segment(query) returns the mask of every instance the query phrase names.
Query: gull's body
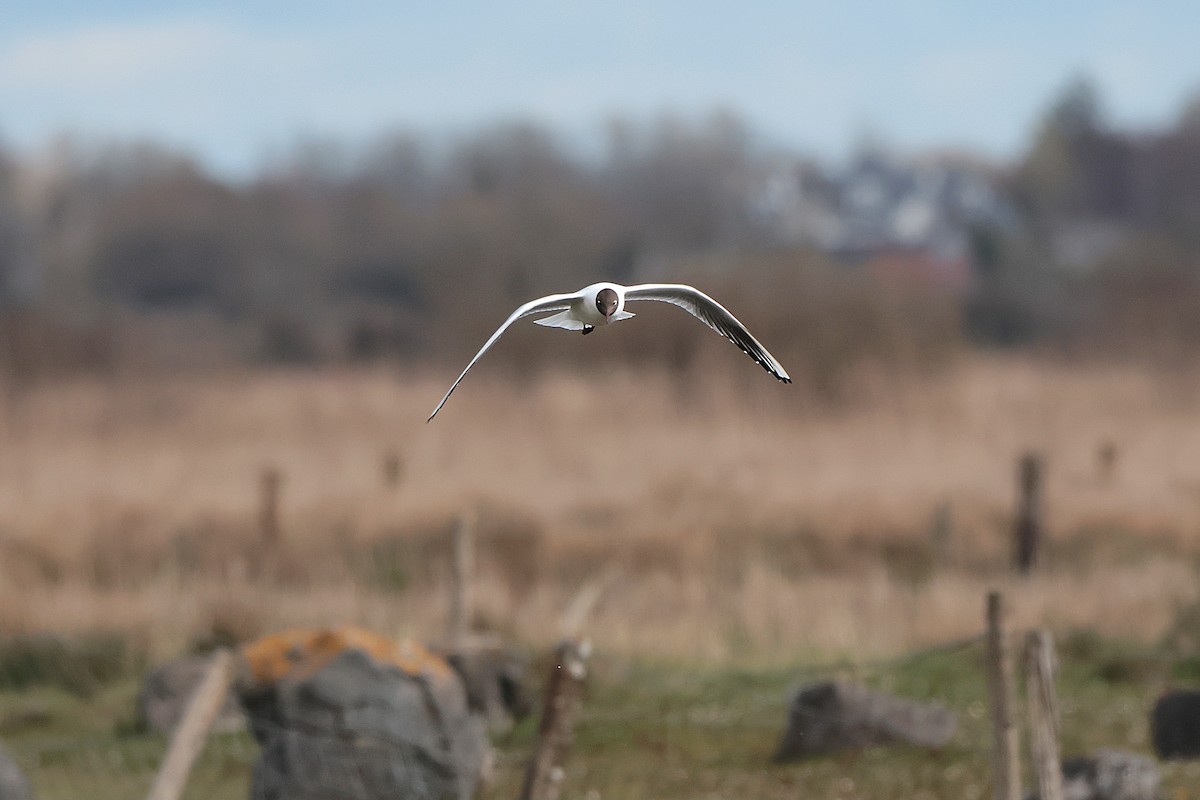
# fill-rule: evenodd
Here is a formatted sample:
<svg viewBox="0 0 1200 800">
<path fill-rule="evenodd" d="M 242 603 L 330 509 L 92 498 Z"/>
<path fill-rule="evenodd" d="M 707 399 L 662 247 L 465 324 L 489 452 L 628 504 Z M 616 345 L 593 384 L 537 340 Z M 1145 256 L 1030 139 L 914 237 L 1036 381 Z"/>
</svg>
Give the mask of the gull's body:
<svg viewBox="0 0 1200 800">
<path fill-rule="evenodd" d="M 485 343 L 450 388 L 429 417 L 431 421 L 470 369 L 514 322 L 530 314 L 559 312 L 535 321 L 536 324 L 591 333 L 595 328 L 633 317 L 625 308 L 627 301 L 656 300 L 681 307 L 732 342 L 780 381 L 790 384 L 791 380 L 782 366 L 747 330 L 731 313 L 710 297 L 691 286 L 680 284 L 644 284 L 625 287 L 616 283 L 600 282 L 588 286 L 573 294 L 551 295 L 520 305 Z"/>
</svg>

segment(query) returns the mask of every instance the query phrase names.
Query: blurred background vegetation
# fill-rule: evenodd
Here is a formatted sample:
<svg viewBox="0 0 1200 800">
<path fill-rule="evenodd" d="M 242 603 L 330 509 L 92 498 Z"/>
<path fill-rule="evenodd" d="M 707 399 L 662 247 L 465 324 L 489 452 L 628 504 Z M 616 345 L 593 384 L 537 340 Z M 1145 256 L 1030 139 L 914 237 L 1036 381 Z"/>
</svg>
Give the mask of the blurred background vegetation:
<svg viewBox="0 0 1200 800">
<path fill-rule="evenodd" d="M 1016 163 L 990 163 L 955 151 L 901 154 L 868 140 L 842 165 L 819 163 L 766 144 L 750 123 L 732 114 L 611 121 L 598 151 L 583 153 L 538 124 L 511 122 L 440 140 L 396 129 L 361 147 L 318 138 L 303 142 L 244 181 L 218 178 L 187 157 L 147 142 L 97 144 L 66 138 L 35 157 L 0 150 L 0 363 L 10 386 L 77 371 L 112 373 L 270 364 L 323 364 L 398 359 L 411 363 L 464 360 L 518 301 L 600 280 L 691 280 L 727 302 L 801 378 L 836 383 L 838 370 L 863 358 L 926 369 L 963 348 L 1028 348 L 1067 355 L 1178 362 L 1196 355 L 1200 336 L 1200 97 L 1183 104 L 1173 122 L 1156 129 L 1126 130 L 1109 122 L 1098 86 L 1079 77 L 1052 98 Z M 636 327 L 625 332 L 618 356 L 686 365 L 695 340 L 639 336 Z M 511 359 L 526 352 L 520 342 L 492 356 Z"/>
</svg>

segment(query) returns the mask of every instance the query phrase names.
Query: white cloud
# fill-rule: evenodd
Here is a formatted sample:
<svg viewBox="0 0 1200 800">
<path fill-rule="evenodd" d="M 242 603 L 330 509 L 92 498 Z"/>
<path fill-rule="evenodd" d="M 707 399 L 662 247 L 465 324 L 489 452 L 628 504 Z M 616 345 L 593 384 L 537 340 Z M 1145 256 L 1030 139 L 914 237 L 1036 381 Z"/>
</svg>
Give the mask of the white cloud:
<svg viewBox="0 0 1200 800">
<path fill-rule="evenodd" d="M 234 61 L 295 60 L 304 49 L 291 42 L 253 34 L 219 22 L 203 19 L 118 25 L 104 24 L 72 30 L 39 34 L 9 43 L 0 56 L 0 87 L 14 91 L 119 92 L 175 76 L 217 68 Z"/>
<path fill-rule="evenodd" d="M 1194 26 L 1164 15 L 1055 13 L 1016 11 L 986 22 L 977 13 L 945 14 L 942 0 L 885 13 L 854 2 L 819 12 L 789 3 L 762 4 L 763 10 L 729 15 L 697 12 L 690 3 L 613 0 L 602 6 L 563 0 L 507 5 L 475 1 L 420 9 L 376 0 L 350 12 L 329 4 L 280 20 L 275 4 L 246 4 L 224 13 L 185 11 L 179 16 L 67 27 L 50 10 L 43 13 L 39 29 L 0 29 L 0 135 L 21 147 L 34 147 L 63 130 L 89 136 L 150 138 L 181 146 L 226 167 L 249 169 L 260 156 L 306 132 L 344 138 L 365 137 L 392 124 L 447 131 L 500 117 L 531 115 L 562 130 L 583 130 L 611 113 L 639 115 L 666 109 L 687 113 L 728 105 L 778 141 L 835 154 L 847 151 L 864 129 L 877 130 L 900 145 L 950 141 L 994 152 L 1014 152 L 1049 99 L 1070 75 L 1080 71 L 1097 76 L 1118 120 L 1164 119 L 1200 66 L 1200 49 L 1187 49 Z"/>
</svg>

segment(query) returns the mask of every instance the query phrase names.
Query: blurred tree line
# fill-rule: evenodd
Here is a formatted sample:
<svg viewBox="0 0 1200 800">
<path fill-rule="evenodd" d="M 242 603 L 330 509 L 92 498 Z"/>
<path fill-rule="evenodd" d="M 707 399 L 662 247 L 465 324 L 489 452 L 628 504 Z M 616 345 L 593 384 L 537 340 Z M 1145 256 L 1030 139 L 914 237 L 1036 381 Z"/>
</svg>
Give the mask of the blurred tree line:
<svg viewBox="0 0 1200 800">
<path fill-rule="evenodd" d="M 974 236 L 977 283 L 966 308 L 967 332 L 979 340 L 1006 343 L 1052 343 L 1076 352 L 1172 358 L 1193 353 L 1200 344 L 1200 161 L 1200 93 L 1185 104 L 1175 121 L 1161 130 L 1121 130 L 1109 121 L 1098 89 L 1082 77 L 1071 82 L 1047 110 L 1022 160 L 1012 168 L 1005 187 L 1020 211 L 1023 224 L 1014 237 L 981 230 Z"/>
<path fill-rule="evenodd" d="M 143 364 L 303 363 L 333 360 L 466 358 L 518 302 L 539 294 L 573 289 L 595 280 L 695 280 L 749 318 L 781 357 L 791 355 L 821 374 L 861 356 L 920 365 L 964 344 L 1053 346 L 1078 352 L 1180 355 L 1200 346 L 1200 96 L 1162 131 L 1127 131 L 1110 124 L 1095 86 L 1079 79 L 1051 104 L 1021 161 L 1000 171 L 999 186 L 1021 212 L 1016 228 L 971 230 L 971 282 L 966 292 L 932 282 L 883 280 L 817 251 L 784 243 L 754 208 L 753 193 L 785 164 L 797 175 L 813 166 L 766 146 L 734 115 L 720 113 L 701 120 L 613 121 L 598 154 L 580 155 L 534 124 L 502 124 L 447 143 L 397 131 L 353 151 L 332 142 L 306 142 L 244 184 L 219 180 L 188 158 L 146 143 L 92 147 L 64 140 L 35 164 L 0 152 L 0 362 L 8 374 L 34 376 L 57 370 L 114 369 Z M 627 354 L 687 364 L 689 340 L 651 341 L 631 333 Z"/>
</svg>

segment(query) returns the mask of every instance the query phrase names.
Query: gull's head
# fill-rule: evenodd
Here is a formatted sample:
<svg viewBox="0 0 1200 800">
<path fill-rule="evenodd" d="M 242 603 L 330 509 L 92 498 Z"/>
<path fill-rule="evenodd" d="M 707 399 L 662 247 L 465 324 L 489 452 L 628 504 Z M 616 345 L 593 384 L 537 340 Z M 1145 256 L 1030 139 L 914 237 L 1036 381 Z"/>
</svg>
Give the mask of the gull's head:
<svg viewBox="0 0 1200 800">
<path fill-rule="evenodd" d="M 604 317 L 606 323 L 610 321 L 613 314 L 617 311 L 619 303 L 619 298 L 617 292 L 610 288 L 604 288 L 597 293 L 596 300 L 596 304 L 597 308 Z"/>
</svg>

